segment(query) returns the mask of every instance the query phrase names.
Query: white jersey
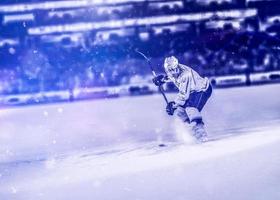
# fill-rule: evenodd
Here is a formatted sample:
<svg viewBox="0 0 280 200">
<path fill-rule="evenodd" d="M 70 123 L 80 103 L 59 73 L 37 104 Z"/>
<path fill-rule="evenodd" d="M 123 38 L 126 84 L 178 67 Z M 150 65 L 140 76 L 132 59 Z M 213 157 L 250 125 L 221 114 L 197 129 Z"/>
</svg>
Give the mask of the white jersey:
<svg viewBox="0 0 280 200">
<path fill-rule="evenodd" d="M 179 92 L 174 102 L 178 105 L 184 105 L 186 100 L 188 100 L 191 93 L 196 92 L 206 91 L 207 90 L 209 85 L 209 81 L 208 78 L 204 78 L 202 77 L 195 71 L 189 67 L 185 65 L 179 64 L 180 73 L 177 77 L 173 76 L 170 72 L 166 71 L 169 81 L 172 81 L 175 85 L 178 88 Z"/>
</svg>

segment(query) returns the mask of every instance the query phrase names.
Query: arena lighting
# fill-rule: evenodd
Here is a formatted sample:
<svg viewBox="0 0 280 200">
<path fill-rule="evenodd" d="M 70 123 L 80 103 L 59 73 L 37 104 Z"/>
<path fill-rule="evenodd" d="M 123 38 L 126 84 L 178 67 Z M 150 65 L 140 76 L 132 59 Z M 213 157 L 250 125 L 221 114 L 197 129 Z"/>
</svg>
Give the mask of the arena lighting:
<svg viewBox="0 0 280 200">
<path fill-rule="evenodd" d="M 60 42 L 63 38 L 67 37 L 71 38 L 71 41 L 76 42 L 80 41 L 83 37 L 83 33 L 72 33 L 74 34 L 69 34 L 53 35 L 45 35 L 41 37 L 42 40 L 46 42 Z"/>
<path fill-rule="evenodd" d="M 226 18 L 243 18 L 255 16 L 257 15 L 257 9 L 248 9 L 246 10 L 236 10 L 226 11 L 212 12 L 192 14 L 180 15 L 163 16 L 153 17 L 149 17 L 138 19 L 139 18 L 120 20 L 116 20 L 101 22 L 83 23 L 79 23 L 60 25 L 44 26 L 32 28 L 28 29 L 28 33 L 31 35 L 36 35 L 49 34 L 63 32 L 70 32 L 85 31 L 103 29 L 116 29 L 130 27 L 138 26 L 157 25 L 161 25 L 181 22 L 194 21 L 205 20 L 210 19 L 217 16 L 221 19 Z"/>
<path fill-rule="evenodd" d="M 48 13 L 48 17 L 50 17 L 50 18 L 54 16 L 63 17 L 64 14 L 69 14 L 73 16 L 79 17 L 80 16 L 84 16 L 87 8 L 77 8 L 79 9 L 63 10 L 49 11 Z M 133 5 L 121 5 L 116 6 L 112 6 L 100 7 L 94 8 L 94 9 L 98 15 L 100 15 L 105 12 L 110 13 L 111 13 L 115 10 L 117 10 L 121 12 L 125 10 L 133 9 Z"/>
<path fill-rule="evenodd" d="M 120 11 L 121 12 L 125 10 L 134 9 L 133 5 L 132 4 L 128 4 L 126 5 L 108 6 L 104 7 L 100 7 L 94 8 L 95 12 L 100 15 L 105 12 L 109 14 L 116 10 Z M 64 14 L 69 14 L 73 16 L 77 16 L 81 15 L 83 16 L 86 10 L 85 9 L 87 8 L 79 8 L 81 9 L 70 10 L 52 11 L 48 12 L 48 17 L 57 16 L 59 17 L 63 17 Z M 172 8 L 176 5 L 179 7 L 183 8 L 183 6 L 182 1 L 179 5 L 177 1 L 175 3 L 175 1 L 171 3 L 165 2 L 161 3 L 157 3 L 157 4 L 149 6 L 151 8 L 159 8 L 164 6 L 167 5 L 171 8 Z"/>
<path fill-rule="evenodd" d="M 264 0 L 246 0 L 246 2 L 262 2 Z M 265 0 L 268 1 L 278 1 L 276 0 Z"/>
<path fill-rule="evenodd" d="M 226 24 L 230 23 L 234 28 L 240 28 L 242 20 L 243 21 L 245 20 L 243 19 L 239 19 L 235 20 L 229 20 L 231 21 L 226 20 L 212 21 L 206 23 L 207 28 L 219 28 L 217 27 L 221 28 Z"/>
<path fill-rule="evenodd" d="M 30 13 L 26 13 L 28 14 L 11 15 L 5 15 L 3 20 L 4 24 L 15 21 L 30 21 L 34 20 L 34 15 Z"/>
<path fill-rule="evenodd" d="M 155 34 L 158 35 L 156 34 L 160 34 L 164 31 L 163 30 L 167 29 L 171 31 L 169 32 L 173 32 L 184 31 L 191 26 L 189 25 L 191 24 L 179 24 L 181 25 L 176 24 L 174 25 L 168 25 L 164 26 L 156 27 L 153 28 Z"/>
<path fill-rule="evenodd" d="M 7 13 L 19 12 L 23 12 L 35 10 L 48 10 L 62 8 L 74 8 L 81 7 L 100 6 L 115 5 L 129 3 L 145 2 L 145 0 L 83 0 L 77 1 L 71 0 L 73 1 L 49 1 L 41 3 L 32 3 L 20 4 L 8 5 L 0 6 L 0 12 Z M 158 2 L 158 0 L 150 0 L 147 2 Z M 172 2 L 174 1 L 170 0 L 168 1 Z"/>
<path fill-rule="evenodd" d="M 8 13 L 19 12 L 23 12 L 30 11 L 38 9 L 41 10 L 45 10 L 61 8 L 70 8 L 81 7 L 85 7 L 91 5 L 86 1 L 57 1 L 55 2 L 45 2 L 41 3 L 25 4 L 20 4 L 10 5 L 0 6 L 0 12 Z"/>
<path fill-rule="evenodd" d="M 4 46 L 5 44 L 14 45 L 18 45 L 19 43 L 18 39 L 13 39 L 4 38 L 0 39 L 0 47 Z"/>
<path fill-rule="evenodd" d="M 157 2 L 159 3 L 149 5 L 149 8 L 161 8 L 165 6 L 167 6 L 171 8 L 175 8 L 173 7 L 177 6 L 181 8 L 182 8 L 184 7 L 183 2 L 184 1 L 173 1 L 171 2 L 167 1 L 165 2 Z"/>
<path fill-rule="evenodd" d="M 234 1 L 232 0 L 211 0 L 213 1 L 209 0 L 196 0 L 196 3 L 202 5 L 208 5 L 212 2 L 217 2 L 218 4 L 226 2 L 231 3 Z"/>
<path fill-rule="evenodd" d="M 266 20 L 268 23 L 272 23 L 276 20 L 279 20 L 280 22 L 280 15 L 276 15 L 276 16 L 267 17 Z"/>
</svg>

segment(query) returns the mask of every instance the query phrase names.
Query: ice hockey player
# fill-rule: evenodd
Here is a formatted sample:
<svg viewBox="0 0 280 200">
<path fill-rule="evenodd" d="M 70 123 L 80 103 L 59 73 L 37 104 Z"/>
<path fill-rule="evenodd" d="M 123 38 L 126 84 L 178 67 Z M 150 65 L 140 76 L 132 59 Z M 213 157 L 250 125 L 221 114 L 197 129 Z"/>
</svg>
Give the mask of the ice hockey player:
<svg viewBox="0 0 280 200">
<path fill-rule="evenodd" d="M 178 89 L 178 93 L 174 101 L 169 102 L 167 105 L 166 110 L 169 115 L 173 115 L 176 110 L 177 117 L 178 116 L 185 122 L 191 125 L 193 132 L 194 137 L 196 138 L 198 142 L 204 142 L 208 141 L 207 133 L 205 129 L 201 111 L 208 99 L 211 95 L 212 91 L 212 87 L 208 79 L 209 78 L 203 78 L 195 71 L 191 68 L 185 65 L 179 63 L 177 58 L 173 56 L 169 57 L 166 57 L 164 61 L 164 69 L 167 75 L 159 75 L 154 78 L 153 81 L 156 86 L 160 86 L 167 82 L 173 82 Z"/>
</svg>

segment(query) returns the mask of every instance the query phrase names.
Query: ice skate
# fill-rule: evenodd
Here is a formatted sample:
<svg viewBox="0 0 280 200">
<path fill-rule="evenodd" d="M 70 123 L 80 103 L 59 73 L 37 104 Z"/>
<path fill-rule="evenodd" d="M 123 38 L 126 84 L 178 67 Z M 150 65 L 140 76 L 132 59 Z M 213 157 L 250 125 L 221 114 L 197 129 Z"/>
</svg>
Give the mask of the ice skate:
<svg viewBox="0 0 280 200">
<path fill-rule="evenodd" d="M 203 143 L 208 141 L 207 133 L 204 127 L 204 124 L 202 123 L 198 123 L 200 124 L 195 124 L 192 129 L 193 130 L 193 134 L 196 139 L 199 143 Z"/>
</svg>

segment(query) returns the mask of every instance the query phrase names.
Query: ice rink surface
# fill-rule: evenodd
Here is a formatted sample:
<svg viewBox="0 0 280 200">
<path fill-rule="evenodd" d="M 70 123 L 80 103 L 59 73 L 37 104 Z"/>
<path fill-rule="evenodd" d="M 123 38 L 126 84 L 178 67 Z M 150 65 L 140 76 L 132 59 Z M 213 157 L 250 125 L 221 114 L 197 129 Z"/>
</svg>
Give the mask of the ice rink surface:
<svg viewBox="0 0 280 200">
<path fill-rule="evenodd" d="M 226 199 L 233 200 L 240 199 L 275 200 L 280 198 L 280 84 L 222 89 L 216 89 L 203 112 L 210 138 L 218 139 L 204 144 L 195 144 L 190 136 L 189 128 L 174 117 L 168 116 L 165 112 L 164 101 L 160 95 L 126 97 L 115 99 L 99 100 L 47 105 L 27 106 L 0 110 L 0 199 L 4 200 L 67 199 L 128 200 L 202 200 L 207 199 L 222 200 Z M 166 143 L 167 147 L 157 147 L 161 143 Z M 175 94 L 168 94 L 169 99 L 173 98 Z"/>
</svg>

